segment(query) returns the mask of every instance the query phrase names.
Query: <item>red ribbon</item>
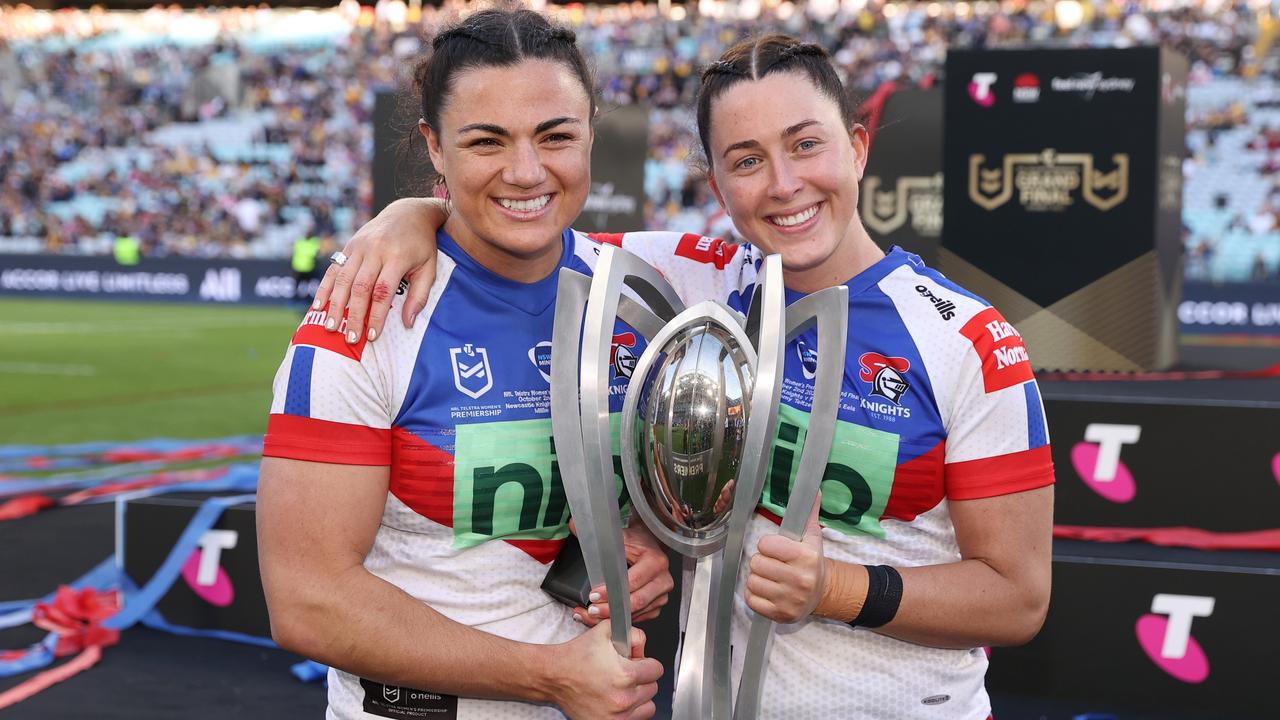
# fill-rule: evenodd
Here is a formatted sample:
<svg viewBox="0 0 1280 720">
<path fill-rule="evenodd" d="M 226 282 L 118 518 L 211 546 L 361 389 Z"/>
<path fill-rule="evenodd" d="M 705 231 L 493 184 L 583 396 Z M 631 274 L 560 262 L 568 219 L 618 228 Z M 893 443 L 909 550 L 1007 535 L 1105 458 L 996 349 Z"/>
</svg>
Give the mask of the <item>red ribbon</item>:
<svg viewBox="0 0 1280 720">
<path fill-rule="evenodd" d="M 36 626 L 58 634 L 58 641 L 54 651 L 55 657 L 62 657 L 80 652 L 89 647 L 107 647 L 118 643 L 120 634 L 118 630 L 102 627 L 101 623 L 120 609 L 119 593 L 114 591 L 101 591 L 91 588 L 76 590 L 67 586 L 60 586 L 51 603 L 39 603 L 32 609 L 32 621 Z"/>
<path fill-rule="evenodd" d="M 30 495 L 12 499 L 0 504 L 0 521 L 12 520 L 29 516 L 56 505 L 56 501 L 44 495 Z"/>
</svg>

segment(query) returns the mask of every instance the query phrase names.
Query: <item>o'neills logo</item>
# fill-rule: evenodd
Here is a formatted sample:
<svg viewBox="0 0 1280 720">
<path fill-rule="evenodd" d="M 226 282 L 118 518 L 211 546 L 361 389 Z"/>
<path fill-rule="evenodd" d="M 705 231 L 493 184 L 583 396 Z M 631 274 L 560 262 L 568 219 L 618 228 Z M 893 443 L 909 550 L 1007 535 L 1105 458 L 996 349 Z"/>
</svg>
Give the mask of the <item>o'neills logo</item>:
<svg viewBox="0 0 1280 720">
<path fill-rule="evenodd" d="M 914 288 L 920 295 L 930 301 L 943 319 L 947 321 L 951 320 L 955 316 L 956 305 L 952 302 L 936 295 L 926 285 L 918 285 Z"/>
<path fill-rule="evenodd" d="M 931 176 L 905 176 L 897 178 L 894 189 L 881 191 L 882 178 L 870 175 L 863 180 L 861 205 L 863 220 L 867 227 L 884 236 L 899 229 L 910 219 L 913 230 L 922 237 L 937 237 L 941 235 L 942 221 L 942 172 Z"/>
<path fill-rule="evenodd" d="M 1095 168 L 1095 156 L 1085 153 L 1059 153 L 1055 149 L 1049 148 L 1037 153 L 1005 155 L 1002 163 L 995 167 L 987 167 L 985 154 L 972 154 L 969 161 L 969 197 L 977 205 L 989 211 L 995 210 L 1009 202 L 1017 189 L 1019 202 L 1028 211 L 1061 211 L 1074 204 L 1077 192 L 1088 204 L 1103 212 L 1111 210 L 1127 198 L 1129 158 L 1128 153 L 1118 153 L 1111 156 L 1112 169 L 1105 172 Z"/>
</svg>

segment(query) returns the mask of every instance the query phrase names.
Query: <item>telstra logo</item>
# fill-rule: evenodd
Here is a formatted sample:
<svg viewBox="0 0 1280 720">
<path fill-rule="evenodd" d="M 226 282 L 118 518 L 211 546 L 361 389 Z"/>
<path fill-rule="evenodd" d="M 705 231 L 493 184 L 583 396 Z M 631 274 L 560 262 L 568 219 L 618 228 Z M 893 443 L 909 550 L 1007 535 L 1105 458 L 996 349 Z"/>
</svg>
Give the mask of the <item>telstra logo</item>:
<svg viewBox="0 0 1280 720">
<path fill-rule="evenodd" d="M 1122 446 L 1138 443 L 1141 433 L 1141 427 L 1136 425 L 1126 425 L 1094 423 L 1086 426 L 1084 440 L 1073 447 L 1071 453 L 1072 465 L 1085 484 L 1105 499 L 1118 503 L 1128 503 L 1136 496 L 1136 485 L 1132 474 L 1120 459 Z"/>
<path fill-rule="evenodd" d="M 995 102 L 995 95 L 992 88 L 997 79 L 997 74 L 989 72 L 974 73 L 968 88 L 969 95 L 974 102 L 982 108 L 991 108 Z"/>
<path fill-rule="evenodd" d="M 1209 676 L 1209 663 L 1205 652 L 1191 635 L 1191 626 L 1195 618 L 1211 616 L 1215 603 L 1214 597 L 1168 594 L 1158 594 L 1153 597 L 1151 613 L 1138 618 L 1135 629 L 1139 643 L 1150 659 L 1162 670 L 1177 679 L 1187 683 L 1201 683 Z"/>
<path fill-rule="evenodd" d="M 199 546 L 182 567 L 181 573 L 184 579 L 196 595 L 212 605 L 224 608 L 234 601 L 234 590 L 229 576 L 220 565 L 221 551 L 235 548 L 239 536 L 235 530 L 209 530 L 200 539 Z"/>
</svg>

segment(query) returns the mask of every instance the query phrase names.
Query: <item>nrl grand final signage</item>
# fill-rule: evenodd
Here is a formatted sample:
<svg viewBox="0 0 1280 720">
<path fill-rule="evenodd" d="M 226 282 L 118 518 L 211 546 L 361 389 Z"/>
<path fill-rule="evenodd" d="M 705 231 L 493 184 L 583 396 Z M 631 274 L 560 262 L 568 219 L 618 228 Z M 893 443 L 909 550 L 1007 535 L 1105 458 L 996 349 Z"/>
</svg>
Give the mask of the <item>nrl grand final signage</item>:
<svg viewBox="0 0 1280 720">
<path fill-rule="evenodd" d="M 860 189 L 860 211 L 863 222 L 873 239 L 885 249 L 895 245 L 921 256 L 929 265 L 935 265 L 942 232 L 943 211 L 942 136 L 942 91 L 910 89 L 895 91 L 886 98 L 872 133 L 872 147 Z"/>
<path fill-rule="evenodd" d="M 1186 60 L 1166 49 L 1150 48 L 1111 49 L 955 50 L 948 53 L 945 93 L 943 228 L 937 265 L 945 274 L 995 304 L 1023 335 L 1036 368 L 1132 371 L 1168 368 L 1177 358 L 1177 309 L 1182 279 L 1180 259 L 1181 164 L 1185 131 Z"/>
<path fill-rule="evenodd" d="M 987 157 L 979 152 L 970 156 L 968 179 L 969 198 L 977 205 L 989 211 L 995 210 L 1016 198 L 1025 210 L 1031 212 L 1063 212 L 1081 199 L 1101 212 L 1107 212 L 1127 200 L 1129 157 L 1128 153 L 1117 153 L 1110 159 L 1115 168 L 1107 172 L 1096 168 L 1094 156 L 1087 153 L 1061 153 L 1051 147 L 1038 153 L 1008 154 L 994 167 L 985 167 Z"/>
</svg>

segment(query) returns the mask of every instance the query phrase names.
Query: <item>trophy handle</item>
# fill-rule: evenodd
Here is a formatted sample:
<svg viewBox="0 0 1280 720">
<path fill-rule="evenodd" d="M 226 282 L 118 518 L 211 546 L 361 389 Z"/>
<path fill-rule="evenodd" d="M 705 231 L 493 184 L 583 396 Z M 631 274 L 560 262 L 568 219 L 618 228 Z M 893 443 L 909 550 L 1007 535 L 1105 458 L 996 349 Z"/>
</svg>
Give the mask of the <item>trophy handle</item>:
<svg viewBox="0 0 1280 720">
<path fill-rule="evenodd" d="M 794 540 L 800 539 L 815 502 L 832 446 L 844 371 L 844 355 L 847 344 L 848 306 L 848 288 L 841 286 L 822 290 L 794 303 L 786 312 L 787 338 L 791 339 L 816 323 L 818 335 L 818 363 L 809 426 L 796 478 L 780 528 L 781 535 Z M 756 613 L 752 620 L 733 717 L 737 720 L 748 720 L 758 715 L 775 622 Z"/>
<path fill-rule="evenodd" d="M 566 287 L 564 269 L 558 289 L 552 363 L 552 415 L 558 455 L 562 436 L 571 448 L 571 466 L 561 463 L 566 493 L 582 545 L 591 584 L 605 584 L 608 594 L 612 643 L 621 656 L 630 657 L 631 613 L 625 556 L 614 475 L 609 412 L 609 355 L 616 318 L 620 315 L 640 332 L 654 332 L 661 327 L 660 313 L 673 313 L 682 305 L 677 295 L 655 270 L 632 255 L 605 244 L 590 282 L 570 281 L 571 287 Z M 647 303 L 651 303 L 657 314 L 622 294 L 626 286 Z M 581 345 L 578 341 L 578 327 L 582 326 Z"/>
<path fill-rule="evenodd" d="M 591 282 L 590 277 L 566 268 L 559 272 L 553 334 L 556 340 L 552 345 L 551 409 L 556 458 L 571 513 L 583 521 L 575 523 L 590 581 L 593 586 L 603 581 L 603 573 L 597 525 L 589 520 L 591 507 L 582 439 L 582 431 L 578 403 L 579 386 L 577 373 L 580 348 L 580 329 Z"/>
<path fill-rule="evenodd" d="M 776 431 L 785 351 L 784 318 L 786 313 L 781 257 L 775 254 L 765 258 L 748 317 L 746 331 L 757 349 L 757 362 L 749 409 L 749 419 L 744 447 L 761 449 L 744 455 L 737 479 L 723 553 L 722 580 L 711 603 L 712 638 L 718 639 L 712 647 L 712 718 L 730 718 L 732 693 L 730 636 L 734 596 L 743 557 L 745 534 L 762 492 L 771 443 Z"/>
</svg>

